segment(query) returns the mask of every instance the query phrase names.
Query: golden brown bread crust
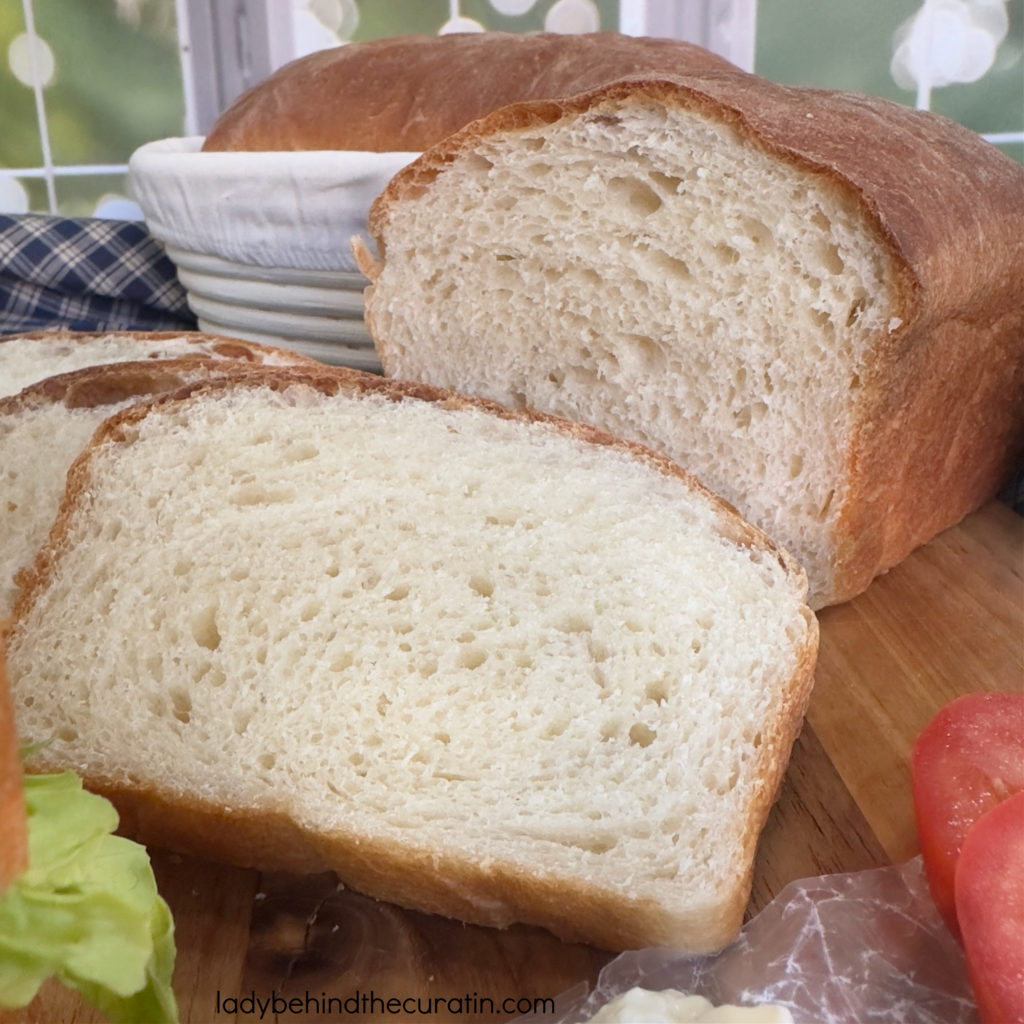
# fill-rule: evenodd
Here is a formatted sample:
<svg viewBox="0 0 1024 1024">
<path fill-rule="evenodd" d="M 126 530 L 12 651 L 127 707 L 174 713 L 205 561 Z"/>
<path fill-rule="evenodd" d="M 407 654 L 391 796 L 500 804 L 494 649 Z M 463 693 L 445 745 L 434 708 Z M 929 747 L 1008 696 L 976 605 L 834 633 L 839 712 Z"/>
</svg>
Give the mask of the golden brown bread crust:
<svg viewBox="0 0 1024 1024">
<path fill-rule="evenodd" d="M 120 814 L 120 832 L 147 845 L 242 867 L 300 873 L 335 872 L 345 885 L 367 895 L 426 912 L 499 929 L 520 922 L 544 927 L 567 942 L 581 942 L 612 950 L 674 944 L 710 953 L 729 943 L 741 926 L 746 900 L 741 898 L 710 927 L 705 919 L 694 919 L 689 939 L 657 904 L 638 898 L 627 903 L 599 889 L 584 888 L 577 879 L 530 875 L 514 864 L 489 863 L 484 869 L 477 861 L 442 851 L 393 842 L 340 830 L 327 834 L 299 827 L 285 809 L 229 807 L 188 794 L 152 791 L 133 785 L 130 780 L 113 781 L 85 775 L 86 788 L 110 800 Z"/>
<path fill-rule="evenodd" d="M 420 152 L 473 120 L 513 101 L 567 97 L 635 72 L 683 73 L 732 66 L 727 61 L 691 44 L 666 39 L 638 38 L 608 32 L 582 35 L 475 33 L 438 36 L 406 36 L 348 45 L 316 53 L 290 63 L 241 96 L 215 123 L 203 145 L 205 151 L 244 150 L 344 150 Z"/>
<path fill-rule="evenodd" d="M 28 865 L 27 822 L 22 783 L 22 769 L 14 718 L 5 665 L 4 623 L 0 621 L 0 897 L 10 884 Z"/>
<path fill-rule="evenodd" d="M 486 138 L 565 118 L 611 116 L 619 105 L 658 103 L 696 112 L 730 125 L 753 145 L 818 177 L 823 187 L 842 193 L 863 212 L 866 226 L 895 268 L 896 322 L 878 332 L 861 381 L 854 440 L 847 454 L 848 500 L 840 515 L 833 603 L 850 598 L 920 545 L 991 498 L 1024 450 L 1024 169 L 967 129 L 941 117 L 859 94 L 782 87 L 739 71 L 715 71 L 693 75 L 632 77 L 559 102 L 527 102 L 508 106 L 462 129 L 398 173 L 370 209 L 369 228 L 384 262 L 390 205 L 419 197 L 448 164 Z M 387 371 L 387 340 L 369 312 L 366 319 Z M 361 269 L 374 281 L 382 266 L 357 248 Z"/>
<path fill-rule="evenodd" d="M 657 904 L 639 899 L 628 904 L 570 878 L 537 877 L 514 863 L 481 865 L 458 853 L 394 844 L 341 829 L 328 834 L 296 823 L 283 799 L 278 807 L 228 807 L 190 792 L 157 791 L 130 779 L 103 776 L 73 765 L 83 776 L 86 786 L 111 800 L 120 813 L 122 831 L 141 842 L 248 867 L 297 872 L 335 871 L 343 882 L 367 894 L 415 908 L 493 927 L 522 922 L 543 926 L 568 941 L 582 941 L 614 950 L 674 941 L 708 952 L 730 942 L 740 927 L 750 889 L 750 872 L 737 892 L 733 906 L 712 925 L 695 917 L 689 935 Z M 256 368 L 188 385 L 176 392 L 134 405 L 105 421 L 68 474 L 68 493 L 48 543 L 37 559 L 14 611 L 14 633 L 59 563 L 74 506 L 88 493 L 91 453 L 108 444 L 131 443 L 135 425 L 154 407 L 172 407 L 196 395 L 247 387 L 310 387 L 325 394 L 369 392 L 395 400 L 432 401 L 450 409 L 479 408 L 504 419 L 546 423 L 580 441 L 616 448 L 666 474 L 683 480 L 717 507 L 722 537 L 775 559 L 805 589 L 802 568 L 762 533 L 741 519 L 734 509 L 665 457 L 596 429 L 527 410 L 512 410 L 486 400 L 464 396 L 422 384 L 390 380 L 347 368 L 324 367 L 315 369 Z M 787 694 L 787 702 L 759 748 L 763 768 L 760 788 L 742 840 L 751 873 L 754 849 L 778 790 L 811 693 L 818 642 L 817 618 L 805 607 L 807 632 Z M 33 771 L 67 767 L 48 762 L 45 748 L 32 760 Z"/>
<path fill-rule="evenodd" d="M 197 349 L 194 356 L 209 359 L 231 359 L 252 364 L 260 363 L 269 354 L 289 363 L 318 365 L 316 361 L 291 350 L 264 345 L 230 337 L 195 331 L 138 332 L 134 331 L 75 331 L 64 328 L 50 328 L 37 331 L 0 336 L 0 344 L 11 341 L 36 341 L 66 344 L 85 344 L 106 337 L 130 338 L 141 344 L 153 343 L 154 351 L 143 358 L 156 360 L 162 358 L 158 348 L 160 343 L 177 339 L 185 339 Z"/>
<path fill-rule="evenodd" d="M 54 404 L 64 404 L 68 409 L 96 408 L 118 404 L 134 398 L 140 400 L 159 394 L 175 391 L 192 382 L 213 376 L 246 371 L 253 364 L 246 359 L 238 362 L 233 359 L 214 359 L 202 354 L 113 363 L 90 366 L 45 378 L 27 386 L 16 394 L 0 398 L 0 417 Z"/>
</svg>

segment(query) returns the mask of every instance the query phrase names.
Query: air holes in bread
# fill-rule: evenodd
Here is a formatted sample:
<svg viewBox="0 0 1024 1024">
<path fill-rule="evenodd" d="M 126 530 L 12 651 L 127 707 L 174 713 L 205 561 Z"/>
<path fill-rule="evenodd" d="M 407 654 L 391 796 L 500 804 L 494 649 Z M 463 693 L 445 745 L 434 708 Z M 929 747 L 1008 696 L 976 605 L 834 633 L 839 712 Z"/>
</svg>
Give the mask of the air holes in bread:
<svg viewBox="0 0 1024 1024">
<path fill-rule="evenodd" d="M 764 247 L 771 242 L 773 236 L 771 230 L 762 221 L 755 218 L 748 217 L 743 219 L 742 224 L 742 229 L 744 234 L 756 249 Z"/>
<path fill-rule="evenodd" d="M 677 176 L 670 175 L 657 171 L 650 171 L 648 176 L 653 185 L 664 195 L 673 195 L 683 191 L 684 187 L 683 179 Z"/>
<path fill-rule="evenodd" d="M 645 696 L 647 700 L 659 705 L 665 702 L 668 697 L 668 688 L 664 680 L 655 680 L 645 686 Z"/>
<path fill-rule="evenodd" d="M 343 651 L 334 657 L 331 661 L 329 666 L 331 671 L 335 673 L 340 673 L 345 671 L 351 667 L 354 661 L 352 653 L 348 651 Z"/>
<path fill-rule="evenodd" d="M 819 268 L 830 274 L 840 274 L 845 269 L 845 265 L 841 257 L 837 246 L 829 242 L 822 240 L 816 248 L 816 255 L 818 260 Z"/>
<path fill-rule="evenodd" d="M 613 203 L 625 203 L 633 212 L 646 216 L 653 214 L 662 206 L 662 199 L 648 184 L 634 177 L 616 177 L 608 181 L 609 201 Z"/>
<path fill-rule="evenodd" d="M 629 729 L 629 740 L 631 744 L 643 747 L 649 746 L 657 737 L 657 733 L 653 730 L 641 723 L 636 723 Z"/>
<path fill-rule="evenodd" d="M 479 646 L 473 645 L 465 648 L 460 652 L 459 659 L 459 665 L 464 668 L 472 670 L 479 668 L 487 661 L 488 655 L 487 651 Z"/>
<path fill-rule="evenodd" d="M 473 169 L 477 171 L 488 171 L 493 167 L 493 163 L 481 154 L 474 154 L 471 158 Z"/>
<path fill-rule="evenodd" d="M 239 506 L 268 505 L 289 502 L 295 500 L 295 494 L 291 489 L 272 486 L 268 484 L 247 483 L 236 487 L 231 494 L 232 503 Z"/>
<path fill-rule="evenodd" d="M 648 257 L 649 265 L 664 276 L 670 284 L 674 283 L 677 285 L 690 280 L 692 276 L 689 266 L 682 260 L 672 256 L 660 249 L 650 249 Z"/>
<path fill-rule="evenodd" d="M 662 374 L 665 370 L 667 361 L 664 349 L 649 337 L 641 335 L 626 335 L 622 338 L 624 349 L 623 358 L 627 358 L 631 355 L 645 371 L 654 374 Z"/>
<path fill-rule="evenodd" d="M 588 632 L 591 627 L 585 618 L 577 613 L 570 612 L 563 615 L 556 621 L 556 628 L 561 632 L 569 634 L 574 634 Z"/>
<path fill-rule="evenodd" d="M 820 519 L 824 519 L 827 514 L 835 493 L 834 489 L 830 490 L 818 514 Z"/>
<path fill-rule="evenodd" d="M 216 608 L 209 605 L 193 614 L 190 624 L 193 639 L 198 645 L 212 651 L 217 649 L 221 641 L 221 637 L 216 622 Z"/>
<path fill-rule="evenodd" d="M 172 712 L 175 718 L 183 724 L 189 724 L 191 719 L 192 705 L 191 698 L 187 691 L 181 688 L 173 688 L 168 691 L 172 705 Z"/>
<path fill-rule="evenodd" d="M 730 266 L 736 264 L 739 259 L 739 253 L 733 246 L 722 243 L 718 243 L 713 248 L 712 252 L 715 259 L 720 266 Z"/>
</svg>

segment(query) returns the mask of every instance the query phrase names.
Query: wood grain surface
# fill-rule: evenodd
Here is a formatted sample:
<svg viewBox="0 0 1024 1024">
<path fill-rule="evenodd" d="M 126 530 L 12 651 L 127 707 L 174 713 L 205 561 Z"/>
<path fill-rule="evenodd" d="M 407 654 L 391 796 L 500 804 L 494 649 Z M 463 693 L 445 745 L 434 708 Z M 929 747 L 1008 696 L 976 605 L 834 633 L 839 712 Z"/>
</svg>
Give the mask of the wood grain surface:
<svg viewBox="0 0 1024 1024">
<path fill-rule="evenodd" d="M 1021 689 L 1024 684 L 1024 519 L 994 501 L 919 550 L 854 601 L 821 612 L 821 643 L 815 689 L 805 727 L 795 746 L 785 782 L 760 843 L 749 915 L 757 912 L 789 881 L 801 877 L 873 867 L 907 859 L 917 852 L 909 785 L 909 752 L 914 739 L 938 708 L 962 693 Z M 158 883 L 175 916 L 178 948 L 175 988 L 184 1022 L 440 1020 L 504 1021 L 515 1013 L 470 1012 L 504 1000 L 554 996 L 578 984 L 591 984 L 612 954 L 562 943 L 539 929 L 520 927 L 497 931 L 403 910 L 340 888 L 332 875 L 303 878 L 261 874 L 153 851 Z M 65 991 L 50 985 L 25 1012 L 0 1016 L 4 1024 L 85 1024 L 102 1019 Z M 389 1013 L 386 999 L 436 999 L 457 999 L 455 1013 Z M 272 996 L 299 1001 L 260 1016 L 244 1003 L 236 1013 L 230 1000 Z M 327 997 L 335 999 L 338 1012 L 327 1012 Z"/>
</svg>

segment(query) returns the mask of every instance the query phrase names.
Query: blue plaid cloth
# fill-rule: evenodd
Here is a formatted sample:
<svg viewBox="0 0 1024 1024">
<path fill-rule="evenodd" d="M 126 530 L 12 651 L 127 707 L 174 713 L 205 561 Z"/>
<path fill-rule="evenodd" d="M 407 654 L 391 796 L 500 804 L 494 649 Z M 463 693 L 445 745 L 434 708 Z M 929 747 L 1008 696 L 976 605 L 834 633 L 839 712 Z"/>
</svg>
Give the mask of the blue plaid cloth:
<svg viewBox="0 0 1024 1024">
<path fill-rule="evenodd" d="M 142 222 L 87 218 L 76 219 L 32 214 L 18 216 L 0 215 L 0 335 L 59 326 L 74 330 L 195 330 L 197 323 L 187 304 L 185 292 L 161 244 L 153 239 Z"/>
</svg>

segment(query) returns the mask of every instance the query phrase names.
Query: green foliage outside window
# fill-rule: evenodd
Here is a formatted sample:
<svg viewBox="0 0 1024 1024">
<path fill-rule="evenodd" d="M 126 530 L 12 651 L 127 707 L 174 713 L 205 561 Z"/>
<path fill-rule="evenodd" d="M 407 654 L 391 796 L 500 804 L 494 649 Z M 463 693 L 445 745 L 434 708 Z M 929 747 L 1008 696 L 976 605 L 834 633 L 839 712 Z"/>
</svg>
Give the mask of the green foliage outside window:
<svg viewBox="0 0 1024 1024">
<path fill-rule="evenodd" d="M 150 140 L 183 134 L 184 106 L 173 0 L 138 0 L 126 8 L 138 12 L 137 22 L 118 15 L 114 0 L 35 0 L 34 9 L 36 31 L 52 50 L 55 67 L 54 79 L 44 92 L 52 157 L 57 164 L 124 164 L 134 149 Z M 4 128 L 0 133 L 0 167 L 40 167 L 43 161 L 33 91 L 14 76 L 7 58 L 11 42 L 26 29 L 20 0 L 0 0 L 0 109 Z M 99 178 L 62 177 L 57 180 L 57 198 L 61 211 L 82 216 L 91 212 L 102 193 L 126 191 L 122 176 Z M 24 178 L 21 183 L 28 190 L 32 209 L 46 210 L 45 186 L 41 180 Z"/>
</svg>

